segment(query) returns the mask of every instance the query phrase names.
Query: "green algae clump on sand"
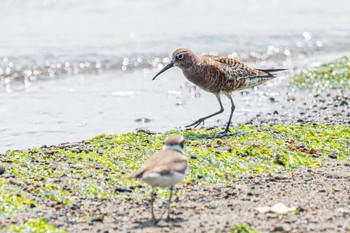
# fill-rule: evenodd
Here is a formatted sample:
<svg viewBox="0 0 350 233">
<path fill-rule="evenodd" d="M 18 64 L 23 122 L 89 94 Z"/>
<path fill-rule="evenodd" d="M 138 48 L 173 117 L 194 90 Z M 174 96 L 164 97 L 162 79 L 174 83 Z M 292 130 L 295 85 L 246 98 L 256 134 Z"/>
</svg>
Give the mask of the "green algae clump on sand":
<svg viewBox="0 0 350 233">
<path fill-rule="evenodd" d="M 48 233 L 46 232 L 55 233 L 67 233 L 67 231 L 58 229 L 55 227 L 47 223 L 49 222 L 44 218 L 39 218 L 37 219 L 31 219 L 19 226 L 10 226 L 3 229 L 0 228 L 0 231 L 5 230 L 3 231 L 10 232 L 24 232 L 43 233 Z"/>
<path fill-rule="evenodd" d="M 230 233 L 261 233 L 261 232 L 251 227 L 247 226 L 243 224 L 238 224 L 234 226 Z"/>
<path fill-rule="evenodd" d="M 350 87 L 350 57 L 346 56 L 338 59 L 334 61 L 320 66 L 302 73 L 293 76 L 292 84 L 296 85 L 297 87 L 304 88 L 319 90 L 334 89 L 346 89 Z"/>
</svg>

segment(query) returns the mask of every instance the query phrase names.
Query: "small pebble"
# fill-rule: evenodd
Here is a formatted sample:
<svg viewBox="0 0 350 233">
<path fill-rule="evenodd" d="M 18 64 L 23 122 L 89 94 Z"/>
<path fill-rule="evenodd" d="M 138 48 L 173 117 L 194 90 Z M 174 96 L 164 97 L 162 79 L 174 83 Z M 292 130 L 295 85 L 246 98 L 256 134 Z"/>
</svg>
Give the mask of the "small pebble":
<svg viewBox="0 0 350 233">
<path fill-rule="evenodd" d="M 5 172 L 5 168 L 1 163 L 0 165 L 0 175 L 4 174 Z"/>
<path fill-rule="evenodd" d="M 272 102 L 276 102 L 275 98 L 274 97 L 270 97 L 269 100 Z"/>
<path fill-rule="evenodd" d="M 345 106 L 350 105 L 345 101 L 343 100 L 340 104 L 340 106 Z"/>
<path fill-rule="evenodd" d="M 131 190 L 123 186 L 119 186 L 121 187 L 117 187 L 115 190 L 115 192 L 133 192 Z"/>
<path fill-rule="evenodd" d="M 55 205 L 54 207 L 57 211 L 58 210 L 63 208 L 63 205 L 61 204 L 57 204 L 59 205 Z"/>
<path fill-rule="evenodd" d="M 135 119 L 135 122 L 143 124 L 151 122 L 152 120 L 148 118 L 142 117 L 140 118 Z"/>
<path fill-rule="evenodd" d="M 102 215 L 100 216 L 96 216 L 91 219 L 92 222 L 103 222 L 104 218 Z"/>
<path fill-rule="evenodd" d="M 297 99 L 293 96 L 288 96 L 288 100 L 287 98 L 288 102 L 293 102 Z"/>
<path fill-rule="evenodd" d="M 117 216 L 124 216 L 125 215 L 124 211 L 120 210 L 117 212 Z"/>
<path fill-rule="evenodd" d="M 29 185 L 31 186 L 27 186 L 24 190 L 28 192 L 30 192 L 34 190 L 35 190 L 35 186 L 33 185 Z"/>
<path fill-rule="evenodd" d="M 273 230 L 271 231 L 274 232 L 283 232 L 284 230 L 285 229 L 281 226 L 275 226 Z"/>
</svg>

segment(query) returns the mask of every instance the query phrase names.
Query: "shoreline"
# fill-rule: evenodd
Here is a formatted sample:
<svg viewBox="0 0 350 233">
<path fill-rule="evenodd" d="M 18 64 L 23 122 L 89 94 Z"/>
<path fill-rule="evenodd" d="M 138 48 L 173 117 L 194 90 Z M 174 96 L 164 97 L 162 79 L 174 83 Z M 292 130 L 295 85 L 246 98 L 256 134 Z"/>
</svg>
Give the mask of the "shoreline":
<svg viewBox="0 0 350 233">
<path fill-rule="evenodd" d="M 315 93 L 312 95 L 313 99 L 303 99 L 300 95 L 296 97 L 293 95 L 287 94 L 284 98 L 288 99 L 290 103 L 294 104 L 299 101 L 299 104 L 292 106 L 296 111 L 288 112 L 284 102 L 283 107 L 276 111 L 275 101 L 281 101 L 282 97 L 269 97 L 269 101 L 271 102 L 271 111 L 264 113 L 259 112 L 248 120 L 240 123 L 232 122 L 232 128 L 242 125 L 254 125 L 258 126 L 262 124 L 268 124 L 272 125 L 283 124 L 316 124 L 339 125 L 350 125 L 350 115 L 347 111 L 350 104 L 350 91 L 331 90 L 320 93 Z M 154 131 L 148 128 L 146 123 L 145 125 L 141 125 L 133 131 L 126 132 L 117 134 L 137 133 L 139 131 L 151 132 L 161 134 L 167 133 L 178 129 L 173 129 L 158 131 Z M 90 139 L 76 140 L 78 141 L 60 142 L 55 145 L 50 145 L 44 144 L 37 147 L 30 147 L 22 149 L 10 149 L 7 151 L 22 151 L 29 150 L 33 148 L 38 148 L 51 146 L 55 146 L 66 143 L 78 143 L 81 141 L 86 141 Z M 209 125 L 202 128 L 211 128 L 222 127 L 226 124 L 220 120 L 216 121 L 209 121 Z M 226 116 L 219 117 L 223 120 L 227 117 Z M 281 113 L 278 111 L 280 110 L 285 111 Z M 181 128 L 177 130 L 187 130 Z M 1 154 L 6 152 L 7 150 L 0 153 Z"/>
</svg>

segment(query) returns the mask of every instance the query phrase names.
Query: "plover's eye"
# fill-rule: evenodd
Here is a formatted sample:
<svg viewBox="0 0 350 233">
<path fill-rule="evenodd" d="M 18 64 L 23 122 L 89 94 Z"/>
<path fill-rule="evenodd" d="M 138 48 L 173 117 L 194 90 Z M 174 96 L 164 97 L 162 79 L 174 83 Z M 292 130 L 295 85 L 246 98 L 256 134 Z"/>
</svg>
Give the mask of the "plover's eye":
<svg viewBox="0 0 350 233">
<path fill-rule="evenodd" d="M 176 55 L 176 58 L 180 60 L 184 58 L 184 54 L 180 54 Z"/>
</svg>

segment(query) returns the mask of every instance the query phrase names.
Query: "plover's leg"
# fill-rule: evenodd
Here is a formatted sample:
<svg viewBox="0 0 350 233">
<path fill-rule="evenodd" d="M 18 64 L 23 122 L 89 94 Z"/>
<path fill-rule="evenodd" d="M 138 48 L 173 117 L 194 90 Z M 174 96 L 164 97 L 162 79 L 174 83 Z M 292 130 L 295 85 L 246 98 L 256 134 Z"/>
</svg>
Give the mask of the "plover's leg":
<svg viewBox="0 0 350 233">
<path fill-rule="evenodd" d="M 167 221 L 171 220 L 170 219 L 170 209 L 171 201 L 173 193 L 173 186 L 171 186 L 170 189 L 170 194 L 168 204 L 168 210 Z"/>
<path fill-rule="evenodd" d="M 225 136 L 229 131 L 229 129 L 230 125 L 234 110 L 235 110 L 235 106 L 233 100 L 232 101 L 232 96 L 230 94 L 226 94 L 226 96 L 230 99 L 231 103 L 231 110 L 229 120 L 225 129 L 223 132 L 219 133 L 219 136 Z"/>
<path fill-rule="evenodd" d="M 152 221 L 155 221 L 154 206 L 154 198 L 155 194 L 154 191 L 154 187 L 152 187 L 151 196 L 151 207 L 152 217 Z"/>
<path fill-rule="evenodd" d="M 195 128 L 202 123 L 204 123 L 205 120 L 221 113 L 225 110 L 224 109 L 221 101 L 220 94 L 215 94 L 217 98 L 220 105 L 220 109 L 219 111 L 214 113 L 210 115 L 199 119 L 193 123 L 189 125 L 184 126 L 187 128 L 192 127 L 194 127 Z"/>
</svg>

